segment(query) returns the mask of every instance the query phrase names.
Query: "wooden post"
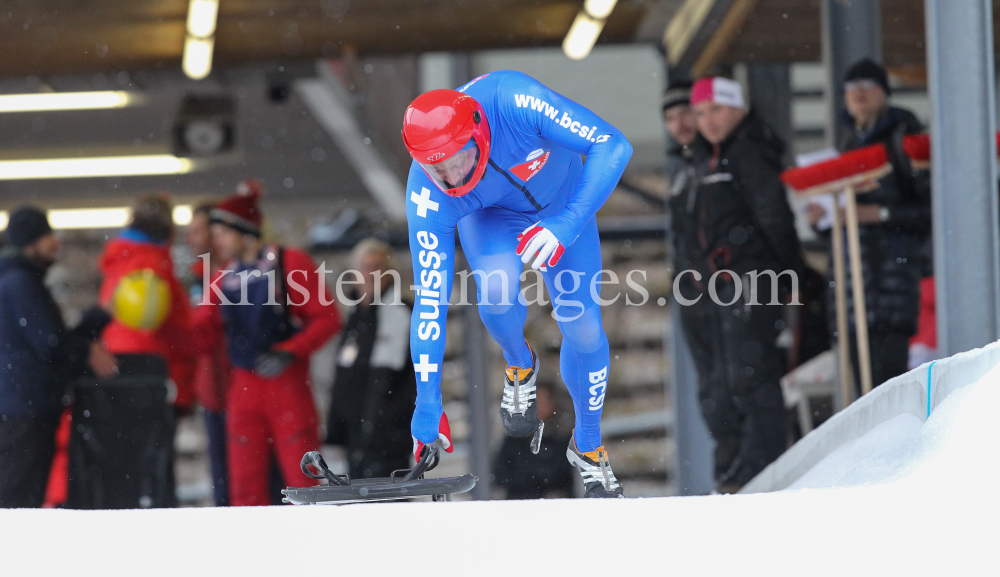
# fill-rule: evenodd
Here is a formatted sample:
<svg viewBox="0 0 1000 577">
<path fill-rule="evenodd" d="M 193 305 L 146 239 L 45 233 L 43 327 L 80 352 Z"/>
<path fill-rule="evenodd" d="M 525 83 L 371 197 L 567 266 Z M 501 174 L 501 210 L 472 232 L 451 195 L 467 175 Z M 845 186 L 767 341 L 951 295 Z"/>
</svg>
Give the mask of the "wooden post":
<svg viewBox="0 0 1000 577">
<path fill-rule="evenodd" d="M 813 186 L 799 191 L 800 196 L 813 196 L 827 193 L 834 197 L 832 235 L 838 340 L 838 368 L 841 376 L 842 396 L 840 409 L 848 406 L 854 399 L 853 373 L 849 360 L 850 349 L 846 305 L 846 285 L 844 255 L 844 217 L 840 214 L 839 193 L 846 194 L 846 219 L 847 241 L 852 277 L 856 331 L 862 394 L 870 393 L 872 386 L 870 353 L 862 269 L 860 253 L 859 227 L 857 217 L 856 188 L 878 180 L 892 171 L 891 165 L 887 161 L 882 166 L 833 181 Z"/>
<path fill-rule="evenodd" d="M 852 279 L 852 288 L 855 318 L 855 323 L 862 396 L 872 391 L 872 378 L 864 286 L 864 282 L 860 251 L 859 228 L 857 214 L 857 204 L 853 185 L 849 185 L 845 190 L 846 202 L 847 239 Z"/>
<path fill-rule="evenodd" d="M 849 359 L 850 349 L 846 303 L 846 281 L 844 255 L 843 219 L 839 209 L 839 193 L 835 192 L 831 194 L 833 198 L 833 220 L 832 237 L 835 292 L 838 353 L 838 368 L 841 384 L 841 400 L 839 410 L 848 407 L 854 400 L 854 392 L 853 373 Z"/>
</svg>

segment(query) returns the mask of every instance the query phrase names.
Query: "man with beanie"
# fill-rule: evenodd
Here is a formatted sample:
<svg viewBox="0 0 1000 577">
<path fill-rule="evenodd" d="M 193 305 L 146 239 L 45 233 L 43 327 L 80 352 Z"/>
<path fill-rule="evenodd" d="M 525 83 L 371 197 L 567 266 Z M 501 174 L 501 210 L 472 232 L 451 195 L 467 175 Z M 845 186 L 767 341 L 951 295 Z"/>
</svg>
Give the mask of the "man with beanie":
<svg viewBox="0 0 1000 577">
<path fill-rule="evenodd" d="M 708 145 L 698 132 L 696 118 L 690 102 L 692 82 L 688 81 L 678 81 L 670 84 L 664 95 L 662 103 L 662 114 L 665 127 L 672 141 L 672 147 L 668 150 L 667 165 L 670 197 L 669 201 L 674 232 L 683 227 L 683 221 L 695 218 L 693 214 L 693 202 L 699 182 L 697 156 L 705 156 Z"/>
<path fill-rule="evenodd" d="M 844 95 L 846 107 L 842 119 L 848 129 L 838 148 L 843 152 L 876 144 L 885 144 L 893 169 L 891 173 L 873 184 L 866 193 L 857 195 L 857 212 L 872 371 L 872 383 L 876 386 L 907 371 L 909 340 L 917 331 L 919 312 L 921 277 L 930 274 L 930 248 L 931 216 L 929 171 L 912 169 L 901 147 L 903 136 L 922 132 L 922 125 L 912 112 L 889 105 L 888 98 L 891 93 L 885 68 L 867 57 L 852 65 L 845 76 Z M 846 283 L 851 355 L 856 391 L 860 382 L 855 331 L 850 267 L 847 267 Z M 806 217 L 814 227 L 825 214 L 825 209 L 815 203 L 807 208 Z M 829 311 L 835 311 L 832 300 L 834 291 L 828 291 L 830 295 Z M 816 231 L 829 239 L 828 231 Z M 831 318 L 829 325 L 832 331 L 836 325 Z"/>
<path fill-rule="evenodd" d="M 690 102 L 691 88 L 692 84 L 688 81 L 678 81 L 670 85 L 664 95 L 662 103 L 662 113 L 664 124 L 672 142 L 672 146 L 668 151 L 668 174 L 671 197 L 677 196 L 684 188 L 692 185 L 696 177 L 694 170 L 696 152 L 706 150 L 707 144 L 698 132 L 696 118 Z"/>
<path fill-rule="evenodd" d="M 755 113 L 747 112 L 740 84 L 724 77 L 708 77 L 695 82 L 690 96 L 700 133 L 709 144 L 707 153 L 698 156 L 698 184 L 681 191 L 671 202 L 690 217 L 674 219 L 676 259 L 675 295 L 679 303 L 683 330 L 697 366 L 702 414 L 715 440 L 715 474 L 718 492 L 735 492 L 784 451 L 786 427 L 780 380 L 784 373 L 784 355 L 775 343 L 782 325 L 781 293 L 796 281 L 803 265 L 792 213 L 779 177 L 784 143 Z"/>
<path fill-rule="evenodd" d="M 683 149 L 689 149 L 699 138 L 695 116 L 691 106 L 691 94 L 692 82 L 685 80 L 680 80 L 670 84 L 663 96 L 661 110 L 665 126 L 676 147 Z"/>
<path fill-rule="evenodd" d="M 212 241 L 225 266 L 212 278 L 205 277 L 204 302 L 217 306 L 198 306 L 196 312 L 207 329 L 198 333 L 212 335 L 212 328 L 224 329 L 232 371 L 226 405 L 231 506 L 270 504 L 269 475 L 273 451 L 286 484 L 303 487 L 316 484 L 299 470 L 303 453 L 319 448 L 317 416 L 309 381 L 309 357 L 340 329 L 339 311 L 330 297 L 312 259 L 302 251 L 262 241 L 262 216 L 259 206 L 262 187 L 256 180 L 241 181 L 236 194 L 225 199 L 210 211 Z"/>
<path fill-rule="evenodd" d="M 86 373 L 88 369 L 101 378 L 113 376 L 117 369 L 115 359 L 94 340 L 110 317 L 98 308 L 87 311 L 80 326 L 71 331 L 67 329 L 58 306 L 44 282 L 45 273 L 56 261 L 59 245 L 44 212 L 32 206 L 25 206 L 11 212 L 5 236 L 7 245 L 0 253 L 0 508 L 40 507 L 43 502 L 55 448 L 55 433 L 63 407 L 63 397 L 69 380 Z"/>
</svg>

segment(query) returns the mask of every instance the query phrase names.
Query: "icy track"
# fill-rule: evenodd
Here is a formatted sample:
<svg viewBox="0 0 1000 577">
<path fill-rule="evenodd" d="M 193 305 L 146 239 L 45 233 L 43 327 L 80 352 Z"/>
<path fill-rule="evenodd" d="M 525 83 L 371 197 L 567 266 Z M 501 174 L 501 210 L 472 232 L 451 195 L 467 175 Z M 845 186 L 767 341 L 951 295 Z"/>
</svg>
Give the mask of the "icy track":
<svg viewBox="0 0 1000 577">
<path fill-rule="evenodd" d="M 951 394 L 924 423 L 910 415 L 899 416 L 833 453 L 788 490 L 769 494 L 600 501 L 568 500 L 520 502 L 414 503 L 335 506 L 114 511 L 0 510 L 0 575 L 134 576 L 149 575 L 275 576 L 486 575 L 525 577 L 537 575 L 608 576 L 655 575 L 936 576 L 1000 575 L 1000 500 L 997 483 L 1000 478 L 1000 366 L 979 381 Z"/>
</svg>

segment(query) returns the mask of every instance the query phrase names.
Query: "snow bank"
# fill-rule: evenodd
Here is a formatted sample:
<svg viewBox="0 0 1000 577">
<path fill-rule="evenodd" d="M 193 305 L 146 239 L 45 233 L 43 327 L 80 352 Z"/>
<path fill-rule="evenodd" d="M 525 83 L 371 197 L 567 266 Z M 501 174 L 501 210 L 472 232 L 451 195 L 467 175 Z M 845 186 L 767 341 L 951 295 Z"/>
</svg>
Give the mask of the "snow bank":
<svg viewBox="0 0 1000 577">
<path fill-rule="evenodd" d="M 521 502 L 407 503 L 334 506 L 122 511 L 0 510 L 0 575 L 219 575 L 243 577 L 304 574 L 347 575 L 616 575 L 997 575 L 1000 534 L 1000 505 L 995 484 L 1000 475 L 1000 435 L 997 430 L 996 407 L 1000 406 L 1000 367 L 973 384 L 948 396 L 925 422 L 909 414 L 890 420 L 830 454 L 787 491 L 763 494 L 600 501 L 568 500 Z"/>
<path fill-rule="evenodd" d="M 889 380 L 829 419 L 798 442 L 745 486 L 740 493 L 768 493 L 791 487 L 822 460 L 880 426 L 904 414 L 912 415 L 923 421 L 945 401 L 953 392 L 980 381 L 1000 364 L 1000 340 L 979 349 L 965 352 L 921 366 Z"/>
</svg>

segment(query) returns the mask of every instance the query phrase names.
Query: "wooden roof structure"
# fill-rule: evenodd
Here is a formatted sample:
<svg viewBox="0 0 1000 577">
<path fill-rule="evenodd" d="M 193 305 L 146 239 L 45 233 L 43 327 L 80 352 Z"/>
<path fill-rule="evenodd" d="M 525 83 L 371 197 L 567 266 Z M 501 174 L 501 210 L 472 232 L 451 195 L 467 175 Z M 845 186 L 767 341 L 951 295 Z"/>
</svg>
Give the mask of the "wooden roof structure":
<svg viewBox="0 0 1000 577">
<path fill-rule="evenodd" d="M 694 76 L 707 73 L 716 67 L 739 62 L 786 62 L 819 61 L 821 57 L 821 0 L 687 0 L 677 11 L 664 33 L 664 41 L 672 66 L 687 71 Z M 926 80 L 926 59 L 924 2 L 920 0 L 880 0 L 883 55 L 883 61 L 893 75 L 905 84 L 924 84 Z M 993 0 L 994 44 L 1000 49 L 1000 2 Z"/>
<path fill-rule="evenodd" d="M 214 58 L 216 66 L 252 62 L 306 60 L 352 52 L 361 56 L 436 51 L 459 51 L 560 45 L 582 5 L 582 0 L 280 0 L 220 0 Z M 0 3 L 0 76 L 15 76 L 144 69 L 179 68 L 184 44 L 188 0 L 5 0 Z M 651 1 L 620 0 L 606 23 L 600 42 L 631 42 Z"/>
</svg>

